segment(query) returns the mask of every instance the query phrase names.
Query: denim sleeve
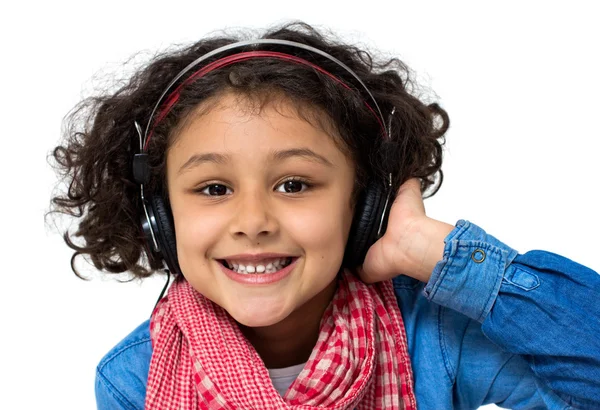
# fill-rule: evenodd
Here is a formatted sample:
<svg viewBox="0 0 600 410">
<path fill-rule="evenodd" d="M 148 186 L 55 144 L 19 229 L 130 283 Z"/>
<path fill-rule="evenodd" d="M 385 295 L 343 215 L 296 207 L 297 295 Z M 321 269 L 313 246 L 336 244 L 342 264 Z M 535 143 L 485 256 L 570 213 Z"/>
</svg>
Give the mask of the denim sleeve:
<svg viewBox="0 0 600 410">
<path fill-rule="evenodd" d="M 521 255 L 474 224 L 461 219 L 446 239 L 443 259 L 437 264 L 424 290 L 425 296 L 431 301 L 459 312 L 481 323 L 484 335 L 505 351 L 519 356 L 526 361 L 540 383 L 539 391 L 548 389 L 570 406 L 583 409 L 600 408 L 600 276 L 592 270 L 561 256 L 546 251 L 531 251 Z"/>
</svg>

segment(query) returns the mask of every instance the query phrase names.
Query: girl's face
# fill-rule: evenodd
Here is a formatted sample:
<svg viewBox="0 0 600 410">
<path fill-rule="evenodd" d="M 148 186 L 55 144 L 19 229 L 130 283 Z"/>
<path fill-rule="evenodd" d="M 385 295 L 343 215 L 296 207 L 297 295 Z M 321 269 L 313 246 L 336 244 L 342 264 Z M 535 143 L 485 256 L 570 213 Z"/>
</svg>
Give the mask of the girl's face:
<svg viewBox="0 0 600 410">
<path fill-rule="evenodd" d="M 330 288 L 340 268 L 352 218 L 351 197 L 355 175 L 353 164 L 337 147 L 330 135 L 300 118 L 290 102 L 281 102 L 263 108 L 260 113 L 252 112 L 242 98 L 227 93 L 206 113 L 192 117 L 178 134 L 167 155 L 167 177 L 176 233 L 179 264 L 186 279 L 199 292 L 225 309 L 238 322 L 249 327 L 270 326 L 280 321 Z"/>
</svg>

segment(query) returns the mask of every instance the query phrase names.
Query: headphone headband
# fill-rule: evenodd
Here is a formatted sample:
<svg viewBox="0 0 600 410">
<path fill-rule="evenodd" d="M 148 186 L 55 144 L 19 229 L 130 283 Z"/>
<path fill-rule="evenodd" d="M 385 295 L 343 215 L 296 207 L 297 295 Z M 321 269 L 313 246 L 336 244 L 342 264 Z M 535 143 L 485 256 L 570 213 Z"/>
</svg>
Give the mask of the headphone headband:
<svg viewBox="0 0 600 410">
<path fill-rule="evenodd" d="M 323 51 L 311 46 L 301 43 L 287 40 L 273 39 L 256 39 L 237 42 L 226 45 L 213 50 L 199 57 L 187 66 L 177 74 L 165 89 L 154 106 L 144 131 L 142 140 L 142 144 L 145 149 L 149 136 L 151 124 L 157 111 L 163 102 L 165 97 L 171 90 L 174 85 L 187 73 L 199 64 L 216 55 L 232 50 L 240 49 L 251 46 L 266 45 L 282 45 L 309 51 L 324 57 L 337 64 L 349 73 L 362 87 L 371 100 L 374 106 L 374 111 L 367 103 L 367 107 L 372 110 L 380 123 L 385 137 L 389 137 L 389 133 L 381 110 L 376 100 L 371 92 L 357 74 L 345 64 L 338 59 Z M 278 57 L 287 56 L 290 60 L 313 67 L 335 79 L 341 81 L 318 66 L 298 57 L 281 53 L 274 53 L 271 57 Z M 218 66 L 211 69 L 222 67 Z"/>
</svg>

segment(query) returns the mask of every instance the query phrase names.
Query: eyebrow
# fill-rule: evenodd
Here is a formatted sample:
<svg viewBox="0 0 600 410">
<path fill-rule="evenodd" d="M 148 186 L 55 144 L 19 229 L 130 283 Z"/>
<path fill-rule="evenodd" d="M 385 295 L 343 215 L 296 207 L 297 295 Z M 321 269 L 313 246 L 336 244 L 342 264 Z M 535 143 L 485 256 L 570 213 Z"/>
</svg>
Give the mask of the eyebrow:
<svg viewBox="0 0 600 410">
<path fill-rule="evenodd" d="M 308 148 L 292 148 L 294 149 L 281 150 L 275 151 L 271 153 L 271 158 L 275 161 L 280 162 L 293 157 L 300 157 L 315 162 L 319 163 L 328 167 L 335 168 L 335 166 L 326 158 Z M 195 154 L 190 157 L 179 169 L 178 174 L 181 174 L 185 171 L 205 163 L 212 163 L 222 165 L 228 163 L 231 159 L 231 155 L 212 152 L 211 153 Z"/>
<path fill-rule="evenodd" d="M 215 153 L 205 153 L 203 154 L 195 154 L 190 157 L 179 169 L 178 174 L 181 174 L 185 171 L 205 163 L 226 164 L 229 160 L 231 156 L 223 154 Z"/>
<path fill-rule="evenodd" d="M 287 159 L 293 157 L 299 157 L 319 163 L 328 167 L 334 168 L 335 167 L 328 159 L 321 155 L 307 148 L 296 148 L 292 149 L 276 151 L 272 152 L 272 157 L 274 160 L 279 162 Z"/>
</svg>

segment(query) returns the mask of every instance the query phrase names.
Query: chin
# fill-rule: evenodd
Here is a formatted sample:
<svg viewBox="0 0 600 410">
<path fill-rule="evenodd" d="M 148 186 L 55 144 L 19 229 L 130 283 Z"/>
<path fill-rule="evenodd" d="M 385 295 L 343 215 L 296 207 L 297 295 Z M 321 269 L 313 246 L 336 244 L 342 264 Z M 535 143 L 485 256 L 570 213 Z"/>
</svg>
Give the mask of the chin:
<svg viewBox="0 0 600 410">
<path fill-rule="evenodd" d="M 275 311 L 267 311 L 264 309 L 258 309 L 254 308 L 248 310 L 240 311 L 239 307 L 230 310 L 226 309 L 235 321 L 244 326 L 253 328 L 258 327 L 266 327 L 274 325 L 282 321 L 292 313 L 290 312 L 282 312 L 281 310 Z"/>
</svg>

